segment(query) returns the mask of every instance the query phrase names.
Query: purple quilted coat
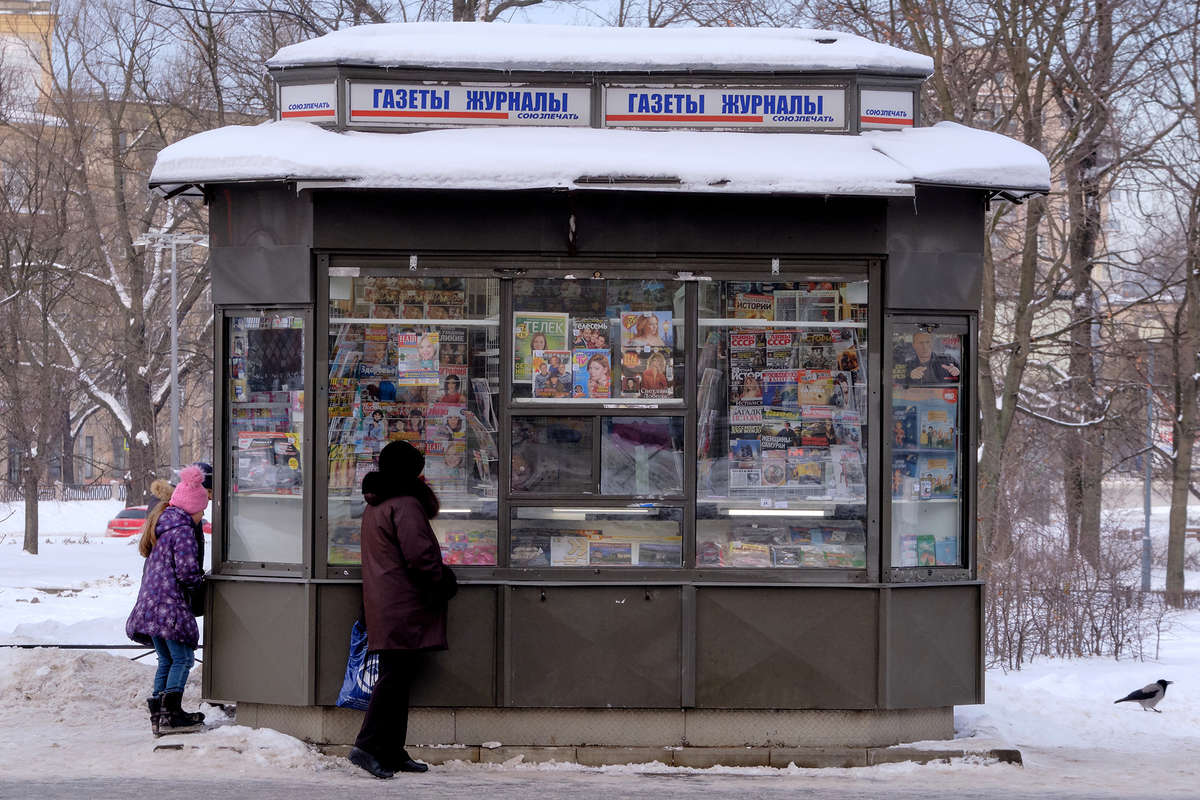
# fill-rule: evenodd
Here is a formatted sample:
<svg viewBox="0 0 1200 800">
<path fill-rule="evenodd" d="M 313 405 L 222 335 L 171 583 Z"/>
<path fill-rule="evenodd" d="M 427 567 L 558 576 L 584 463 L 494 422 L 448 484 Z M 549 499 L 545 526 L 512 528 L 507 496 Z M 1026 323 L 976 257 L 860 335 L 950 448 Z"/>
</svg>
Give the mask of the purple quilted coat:
<svg viewBox="0 0 1200 800">
<path fill-rule="evenodd" d="M 140 644 L 151 645 L 150 637 L 155 636 L 181 643 L 194 648 L 198 645 L 199 635 L 196 621 L 182 592 L 182 585 L 191 588 L 201 584 L 203 577 L 191 516 L 180 509 L 171 505 L 162 512 L 156 526 L 157 541 L 145 563 L 138 598 L 126 624 L 126 635 Z"/>
</svg>

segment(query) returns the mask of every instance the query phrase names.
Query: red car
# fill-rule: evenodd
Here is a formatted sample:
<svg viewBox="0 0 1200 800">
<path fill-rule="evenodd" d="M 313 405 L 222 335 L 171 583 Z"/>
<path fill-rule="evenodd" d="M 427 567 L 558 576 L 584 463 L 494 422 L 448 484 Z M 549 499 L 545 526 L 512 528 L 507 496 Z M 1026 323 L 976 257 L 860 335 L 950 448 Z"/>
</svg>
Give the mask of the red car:
<svg viewBox="0 0 1200 800">
<path fill-rule="evenodd" d="M 139 535 L 146 518 L 148 511 L 148 506 L 136 506 L 123 509 L 112 519 L 107 523 L 107 535 L 115 537 L 127 537 Z M 207 535 L 211 535 L 211 523 L 203 519 L 203 532 Z"/>
</svg>

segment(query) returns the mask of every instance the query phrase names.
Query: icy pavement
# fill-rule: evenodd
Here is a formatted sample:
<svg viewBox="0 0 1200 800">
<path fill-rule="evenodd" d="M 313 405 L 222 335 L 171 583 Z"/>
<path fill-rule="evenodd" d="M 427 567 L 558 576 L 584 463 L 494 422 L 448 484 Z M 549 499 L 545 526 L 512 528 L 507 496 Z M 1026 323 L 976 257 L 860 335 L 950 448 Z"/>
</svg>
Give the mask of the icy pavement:
<svg viewBox="0 0 1200 800">
<path fill-rule="evenodd" d="M 975 749 L 1010 743 L 1023 751 L 1025 768 L 959 759 L 947 764 L 894 764 L 865 768 L 818 770 L 754 768 L 684 769 L 650 765 L 589 768 L 566 764 L 452 764 L 382 782 L 295 739 L 269 730 L 252 730 L 222 719 L 219 709 L 204 708 L 219 725 L 202 734 L 172 738 L 188 745 L 183 750 L 154 752 L 143 699 L 151 680 L 153 664 L 129 661 L 127 653 L 0 649 L 0 798 L 236 798 L 303 800 L 347 794 L 415 798 L 462 795 L 492 798 L 641 797 L 851 797 L 1060 798 L 1200 798 L 1200 611 L 1178 616 L 1163 638 L 1159 661 L 1046 660 L 1012 673 L 988 672 L 986 705 L 958 707 L 955 718 L 960 738 L 950 745 Z M 0 541 L 0 642 L 122 643 L 124 618 L 133 603 L 142 562 L 130 540 L 53 537 L 38 557 L 23 554 L 15 536 Z M 1160 677 L 1175 681 L 1156 714 L 1112 701 Z M 199 674 L 194 671 L 186 707 L 194 707 Z"/>
</svg>

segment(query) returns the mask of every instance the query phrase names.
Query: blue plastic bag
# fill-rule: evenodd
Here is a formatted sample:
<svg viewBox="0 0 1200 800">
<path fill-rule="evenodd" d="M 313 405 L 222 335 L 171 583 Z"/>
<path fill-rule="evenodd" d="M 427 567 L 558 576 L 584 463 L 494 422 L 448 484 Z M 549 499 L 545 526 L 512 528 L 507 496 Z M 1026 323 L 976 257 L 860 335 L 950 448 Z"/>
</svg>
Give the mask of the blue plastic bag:
<svg viewBox="0 0 1200 800">
<path fill-rule="evenodd" d="M 361 622 L 356 620 L 351 630 L 349 655 L 343 683 L 336 702 L 337 707 L 351 708 L 365 710 L 368 706 L 372 691 L 378 677 L 378 654 L 368 654 L 367 632 Z"/>
</svg>

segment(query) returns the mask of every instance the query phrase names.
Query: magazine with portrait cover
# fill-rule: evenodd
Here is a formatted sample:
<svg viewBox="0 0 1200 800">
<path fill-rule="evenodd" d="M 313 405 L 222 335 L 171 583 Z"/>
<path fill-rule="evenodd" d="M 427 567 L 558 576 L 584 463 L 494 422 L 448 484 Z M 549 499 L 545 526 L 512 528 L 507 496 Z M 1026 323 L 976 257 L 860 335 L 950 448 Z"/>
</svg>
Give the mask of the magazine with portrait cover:
<svg viewBox="0 0 1200 800">
<path fill-rule="evenodd" d="M 738 405 L 762 405 L 762 374 L 765 363 L 761 332 L 729 332 L 729 383 L 730 403 Z"/>
<path fill-rule="evenodd" d="M 673 344 L 672 311 L 637 311 L 635 312 L 621 312 L 620 317 L 621 327 L 620 344 L 623 349 L 670 348 Z"/>
<path fill-rule="evenodd" d="M 534 349 L 569 350 L 568 314 L 555 312 L 537 312 L 519 311 L 514 313 L 514 365 L 513 380 L 517 383 L 532 383 L 532 353 Z"/>
<path fill-rule="evenodd" d="M 799 409 L 791 409 L 780 407 L 765 407 L 763 413 L 762 433 L 760 439 L 762 452 L 765 456 L 769 451 L 784 455 L 788 449 L 800 446 L 802 442 L 802 418 Z"/>
<path fill-rule="evenodd" d="M 570 322 L 571 326 L 571 350 L 590 349 L 598 349 L 607 350 L 611 347 L 609 321 L 604 317 L 572 317 Z"/>
<path fill-rule="evenodd" d="M 608 398 L 612 396 L 612 373 L 611 354 L 608 349 L 593 349 L 586 348 L 571 350 L 571 365 L 572 383 L 571 398 Z"/>
<path fill-rule="evenodd" d="M 672 360 L 673 354 L 670 348 L 637 348 L 622 351 L 621 374 L 621 396 L 626 397 L 653 398 L 670 398 L 674 396 L 674 376 Z"/>
<path fill-rule="evenodd" d="M 438 329 L 439 335 L 439 356 L 442 365 L 466 365 L 467 345 L 467 332 L 466 328 L 450 327 L 441 327 Z"/>
<path fill-rule="evenodd" d="M 467 399 L 467 367 L 463 365 L 444 365 L 439 369 L 439 390 L 430 393 L 436 396 L 436 402 L 447 404 L 466 405 Z"/>
<path fill-rule="evenodd" d="M 531 354 L 532 382 L 533 396 L 541 398 L 562 398 L 571 396 L 572 385 L 572 358 L 570 350 L 533 350 Z"/>
<path fill-rule="evenodd" d="M 439 387 L 439 351 L 440 333 L 433 331 L 411 331 L 398 333 L 395 340 L 398 346 L 397 359 L 397 386 L 414 387 Z"/>
</svg>

